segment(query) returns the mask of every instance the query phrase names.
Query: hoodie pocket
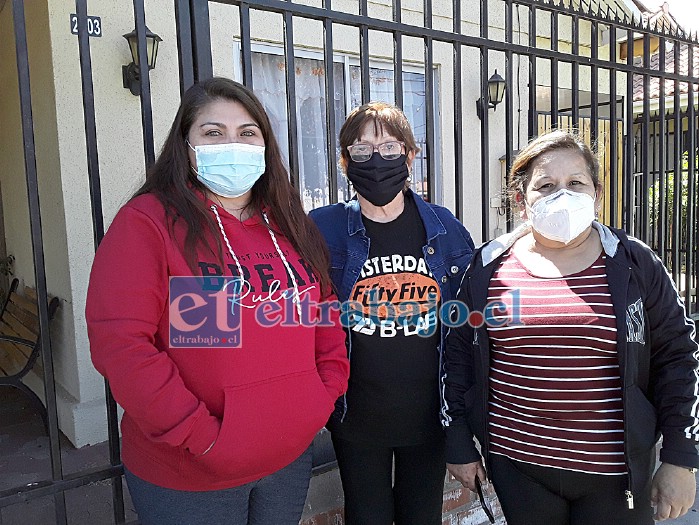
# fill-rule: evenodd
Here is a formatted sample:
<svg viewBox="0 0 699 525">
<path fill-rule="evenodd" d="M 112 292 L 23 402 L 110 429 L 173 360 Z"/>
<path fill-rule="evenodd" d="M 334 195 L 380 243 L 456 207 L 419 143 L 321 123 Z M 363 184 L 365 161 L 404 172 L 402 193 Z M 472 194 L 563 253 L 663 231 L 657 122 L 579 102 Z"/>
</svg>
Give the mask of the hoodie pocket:
<svg viewBox="0 0 699 525">
<path fill-rule="evenodd" d="M 325 424 L 334 407 L 334 400 L 330 397 L 317 372 L 313 369 L 243 386 L 226 388 L 224 414 L 219 435 L 212 449 L 198 460 L 205 469 L 225 479 L 241 479 L 273 472 L 288 464 L 311 443 L 315 435 Z"/>
</svg>

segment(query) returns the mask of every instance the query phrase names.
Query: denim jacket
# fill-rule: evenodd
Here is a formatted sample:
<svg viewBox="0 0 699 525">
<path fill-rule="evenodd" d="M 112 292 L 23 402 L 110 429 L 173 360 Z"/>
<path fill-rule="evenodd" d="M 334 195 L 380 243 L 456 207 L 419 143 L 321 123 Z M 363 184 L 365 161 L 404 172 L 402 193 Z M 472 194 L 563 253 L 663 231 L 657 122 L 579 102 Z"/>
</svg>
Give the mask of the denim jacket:
<svg viewBox="0 0 699 525">
<path fill-rule="evenodd" d="M 464 273 L 470 262 L 474 249 L 474 244 L 469 233 L 450 211 L 443 207 L 425 202 L 411 190 L 406 190 L 405 198 L 413 198 L 425 228 L 427 244 L 422 248 L 424 259 L 440 288 L 442 303 L 455 299 Z M 359 203 L 356 198 L 347 202 L 330 205 L 311 211 L 310 218 L 315 222 L 326 241 L 330 255 L 330 274 L 338 299 L 343 302 L 348 300 L 360 274 L 361 270 L 369 255 L 370 241 L 366 234 Z M 440 354 L 440 370 L 436 371 L 441 379 L 443 366 L 442 353 L 447 330 L 440 322 L 440 343 L 437 350 Z M 344 419 L 347 410 L 346 395 L 338 400 L 333 418 Z M 347 337 L 348 355 L 351 361 L 351 337 Z"/>
</svg>

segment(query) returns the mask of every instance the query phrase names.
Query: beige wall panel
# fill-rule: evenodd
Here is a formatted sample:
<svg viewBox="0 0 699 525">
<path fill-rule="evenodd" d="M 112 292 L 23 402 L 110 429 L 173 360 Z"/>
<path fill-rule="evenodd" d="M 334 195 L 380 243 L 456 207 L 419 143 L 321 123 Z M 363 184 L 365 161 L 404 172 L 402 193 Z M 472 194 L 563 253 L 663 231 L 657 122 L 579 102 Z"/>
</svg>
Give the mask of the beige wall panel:
<svg viewBox="0 0 699 525">
<path fill-rule="evenodd" d="M 213 71 L 215 76 L 221 76 L 241 81 L 241 78 L 236 78 L 234 63 L 235 60 L 240 60 L 240 56 L 233 55 L 235 50 L 234 46 L 240 42 L 240 27 L 239 8 L 235 6 L 222 4 L 210 3 L 210 27 Z"/>
</svg>

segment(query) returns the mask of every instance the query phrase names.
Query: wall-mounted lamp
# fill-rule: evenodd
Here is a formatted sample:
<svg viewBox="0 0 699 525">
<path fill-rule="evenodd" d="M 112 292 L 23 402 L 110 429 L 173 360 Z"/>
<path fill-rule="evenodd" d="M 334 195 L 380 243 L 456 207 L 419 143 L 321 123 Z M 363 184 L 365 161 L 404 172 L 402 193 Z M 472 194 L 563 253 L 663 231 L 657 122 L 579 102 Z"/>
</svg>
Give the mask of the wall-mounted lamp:
<svg viewBox="0 0 699 525">
<path fill-rule="evenodd" d="M 495 110 L 497 105 L 503 100 L 505 90 L 506 82 L 498 73 L 496 69 L 494 74 L 488 79 L 488 100 L 487 104 L 480 97 L 476 102 L 478 119 L 481 119 L 485 111 L 490 108 Z"/>
<path fill-rule="evenodd" d="M 123 87 L 129 89 L 132 94 L 138 96 L 140 93 L 140 81 L 138 47 L 138 40 L 135 28 L 132 32 L 122 35 L 128 42 L 131 51 L 132 61 L 130 64 L 122 66 L 123 83 Z M 148 66 L 149 69 L 154 69 L 156 62 L 159 42 L 163 41 L 160 36 L 150 31 L 146 26 L 146 47 Z"/>
</svg>

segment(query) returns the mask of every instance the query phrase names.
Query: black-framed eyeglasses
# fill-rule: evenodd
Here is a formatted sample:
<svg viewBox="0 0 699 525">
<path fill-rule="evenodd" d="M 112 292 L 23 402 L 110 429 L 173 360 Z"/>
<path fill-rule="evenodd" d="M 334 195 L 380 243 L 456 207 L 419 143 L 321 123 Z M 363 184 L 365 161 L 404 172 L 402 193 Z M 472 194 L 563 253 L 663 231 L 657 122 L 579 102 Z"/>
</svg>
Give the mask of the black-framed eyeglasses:
<svg viewBox="0 0 699 525">
<path fill-rule="evenodd" d="M 475 481 L 477 492 L 480 502 L 481 506 L 489 520 L 491 524 L 495 524 L 495 520 L 493 511 L 488 500 L 485 499 L 482 488 L 480 479 L 476 475 Z"/>
<path fill-rule="evenodd" d="M 372 156 L 374 151 L 378 151 L 381 157 L 386 160 L 394 160 L 400 157 L 403 152 L 405 144 L 399 141 L 390 141 L 376 145 L 368 143 L 356 143 L 347 147 L 351 159 L 356 162 L 367 162 Z"/>
</svg>

